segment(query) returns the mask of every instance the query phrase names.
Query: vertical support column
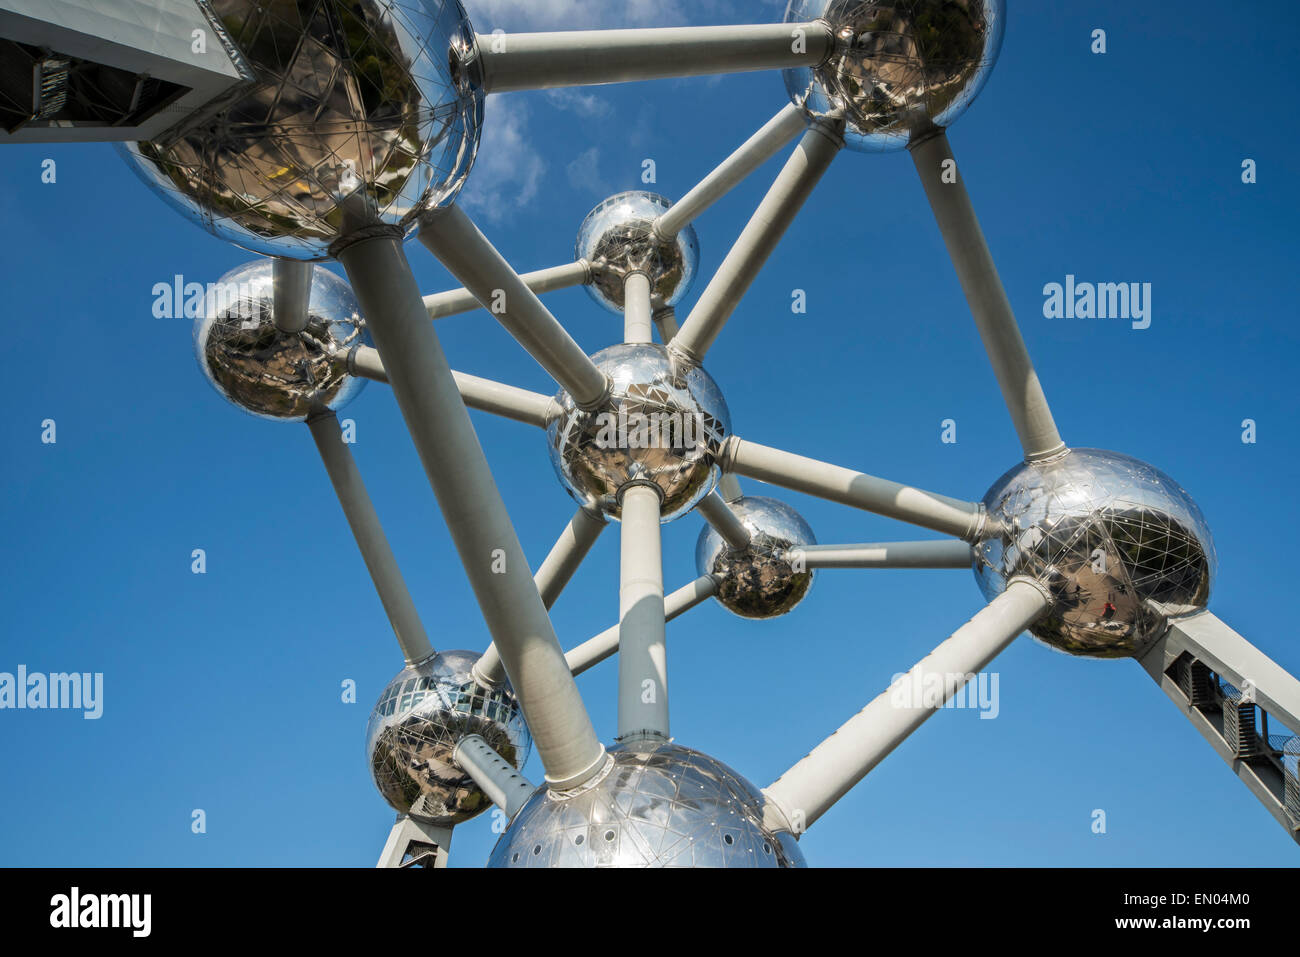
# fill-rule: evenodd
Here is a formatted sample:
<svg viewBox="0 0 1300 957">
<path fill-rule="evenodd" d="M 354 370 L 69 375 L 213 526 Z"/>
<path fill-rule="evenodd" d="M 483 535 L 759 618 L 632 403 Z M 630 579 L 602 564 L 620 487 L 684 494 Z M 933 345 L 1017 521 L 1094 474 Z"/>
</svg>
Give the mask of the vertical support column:
<svg viewBox="0 0 1300 957">
<path fill-rule="evenodd" d="M 653 327 L 650 279 L 643 273 L 632 273 L 625 278 L 625 327 L 624 342 L 631 344 L 644 344 L 653 342 Z"/>
<path fill-rule="evenodd" d="M 969 304 L 1028 461 L 1050 457 L 1065 449 L 972 205 L 946 135 L 941 131 L 912 145 L 910 152 Z"/>
<path fill-rule="evenodd" d="M 648 737 L 669 738 L 669 715 L 666 670 L 665 619 L 660 526 L 661 494 L 655 487 L 635 483 L 622 491 L 618 736 L 620 740 Z"/>
<path fill-rule="evenodd" d="M 304 330 L 308 321 L 312 276 L 314 267 L 312 263 L 276 257 L 273 261 L 273 310 L 276 327 L 282 332 L 295 334 Z"/>
<path fill-rule="evenodd" d="M 566 658 L 575 676 L 584 672 L 617 653 L 620 641 L 620 625 L 615 625 L 567 652 Z M 718 582 L 712 576 L 704 575 L 664 597 L 665 621 L 670 621 L 717 594 Z"/>
<path fill-rule="evenodd" d="M 382 604 L 407 662 L 411 664 L 423 661 L 434 653 L 351 452 L 344 443 L 337 419 L 333 411 L 312 415 L 307 423 Z"/>
<path fill-rule="evenodd" d="M 518 540 L 397 237 L 385 235 L 361 239 L 337 254 L 348 274 L 389 377 L 391 386 L 480 606 L 531 729 L 549 784 L 558 788 L 577 786 L 601 770 L 605 754 L 587 715 Z"/>
</svg>

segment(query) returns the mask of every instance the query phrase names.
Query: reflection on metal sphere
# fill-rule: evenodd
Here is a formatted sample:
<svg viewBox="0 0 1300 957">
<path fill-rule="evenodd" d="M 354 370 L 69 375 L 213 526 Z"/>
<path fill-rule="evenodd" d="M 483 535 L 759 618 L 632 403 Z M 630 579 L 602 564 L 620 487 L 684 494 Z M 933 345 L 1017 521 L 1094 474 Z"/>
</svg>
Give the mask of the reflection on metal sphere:
<svg viewBox="0 0 1300 957">
<path fill-rule="evenodd" d="M 592 360 L 614 383 L 609 403 L 597 410 L 583 411 L 563 390 L 556 398 L 561 409 L 548 426 L 551 459 L 562 482 L 579 503 L 598 510 L 616 521 L 622 515 L 617 493 L 630 482 L 648 482 L 662 491 L 662 520 L 669 521 L 688 511 L 715 486 L 719 472 L 715 462 L 722 443 L 730 433 L 730 412 L 714 380 L 699 366 L 674 358 L 659 344 L 619 344 L 594 355 Z"/>
<path fill-rule="evenodd" d="M 695 750 L 670 743 L 643 740 L 610 746 L 611 766 L 591 783 L 575 792 L 557 794 L 543 787 L 533 794 L 495 845 L 489 867 L 799 867 L 806 865 L 796 840 L 787 832 L 774 833 L 762 826 L 762 794 L 727 766 Z"/>
<path fill-rule="evenodd" d="M 423 210 L 452 202 L 465 181 L 477 151 L 484 97 L 463 65 L 474 55 L 474 35 L 459 0 L 210 0 L 221 42 L 240 54 L 257 79 L 251 86 L 241 86 L 215 111 L 199 115 L 159 141 L 128 144 L 118 148 L 144 182 L 178 210 L 219 237 L 261 253 L 305 260 L 326 259 L 330 243 L 361 228 L 381 224 L 412 229 Z"/>
<path fill-rule="evenodd" d="M 973 548 L 974 569 L 982 591 L 990 599 L 1004 590 L 1008 579 L 1020 575 L 1044 582 L 1054 595 L 1053 611 L 1030 630 L 1049 646 L 1077 655 L 1106 658 L 1139 655 L 1165 629 L 1166 617 L 1192 613 L 1206 607 L 1216 560 L 1211 534 L 1197 505 L 1173 479 L 1144 462 L 1116 453 L 1091 449 L 1076 449 L 1045 463 L 1019 465 L 997 481 L 983 500 L 989 516 L 985 536 Z"/>
<path fill-rule="evenodd" d="M 750 532 L 751 542 L 746 550 L 736 551 L 710 526 L 706 525 L 696 544 L 696 564 L 699 575 L 712 575 L 720 582 L 716 599 L 730 611 L 743 618 L 764 619 L 777 617 L 790 611 L 801 602 L 811 587 L 816 572 L 802 567 L 791 551 L 800 547 L 817 544 L 811 528 L 793 508 L 775 499 L 755 496 L 745 496 L 729 504 Z"/>
<path fill-rule="evenodd" d="M 465 735 L 478 734 L 504 759 L 521 769 L 531 749 L 531 738 L 515 698 L 509 688 L 484 689 L 471 677 L 471 668 L 480 655 L 466 651 L 446 651 L 400 672 L 382 693 L 368 722 L 366 752 L 373 779 L 382 797 L 397 811 L 446 827 L 469 819 L 492 806 L 485 794 L 452 760 L 456 745 Z"/>
<path fill-rule="evenodd" d="M 285 333 L 276 327 L 273 315 L 273 265 L 271 259 L 262 259 L 230 271 L 207 290 L 203 313 L 194 325 L 195 354 L 206 377 L 223 397 L 252 414 L 277 420 L 304 421 L 313 411 L 340 410 L 359 394 L 367 381 L 347 374 L 345 361 L 352 346 L 368 339 L 355 297 L 347 283 L 322 266 L 313 267 L 308 322 L 302 333 Z"/>
<path fill-rule="evenodd" d="M 793 68 L 784 73 L 791 99 L 814 117 L 844 117 L 846 146 L 863 151 L 885 151 L 907 147 L 915 135 L 934 126 L 946 128 L 969 106 L 985 84 L 1000 51 L 1005 25 L 1005 0 L 790 0 L 786 16 L 788 23 L 822 19 L 830 24 L 836 43 L 835 51 L 822 66 Z"/>
<path fill-rule="evenodd" d="M 695 230 L 688 226 L 671 241 L 665 242 L 654 233 L 653 224 L 671 205 L 666 198 L 648 192 L 632 191 L 619 194 L 604 201 L 589 214 L 580 228 L 575 257 L 592 263 L 592 281 L 586 287 L 596 301 L 612 311 L 621 313 L 624 307 L 624 282 L 629 273 L 641 272 L 651 280 L 653 305 L 657 308 L 677 305 L 688 292 L 698 270 L 699 250 Z"/>
</svg>

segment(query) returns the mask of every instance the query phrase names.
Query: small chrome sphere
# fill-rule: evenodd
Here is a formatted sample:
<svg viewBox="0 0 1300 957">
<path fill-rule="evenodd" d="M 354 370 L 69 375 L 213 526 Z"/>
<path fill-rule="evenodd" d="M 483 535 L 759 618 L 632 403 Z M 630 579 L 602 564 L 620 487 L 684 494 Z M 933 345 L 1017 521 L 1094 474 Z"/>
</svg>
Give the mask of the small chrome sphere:
<svg viewBox="0 0 1300 957">
<path fill-rule="evenodd" d="M 597 303 L 619 314 L 624 310 L 624 284 L 628 275 L 640 271 L 650 279 L 654 307 L 675 306 L 685 297 L 696 275 L 699 261 L 699 248 L 694 228 L 687 226 L 671 241 L 665 242 L 654 233 L 653 224 L 672 205 L 664 197 L 644 191 L 630 191 L 613 196 L 600 204 L 587 216 L 580 228 L 575 257 L 592 265 L 592 279 L 586 288 Z"/>
<path fill-rule="evenodd" d="M 985 84 L 1000 51 L 1004 32 L 1005 0 L 790 0 L 786 15 L 787 23 L 824 19 L 832 29 L 835 45 L 832 55 L 819 66 L 785 70 L 786 87 L 793 101 L 815 118 L 842 118 L 846 122 L 845 141 L 850 148 L 870 152 L 906 148 L 915 135 L 934 126 L 947 127 L 970 105 Z"/>
<path fill-rule="evenodd" d="M 224 45 L 243 65 L 252 79 L 215 110 L 193 117 L 157 141 L 126 144 L 118 149 L 142 180 L 176 210 L 219 237 L 259 253 L 306 260 L 324 260 L 333 241 L 367 227 L 383 224 L 411 231 L 424 210 L 454 201 L 476 157 L 485 95 L 470 74 L 476 51 L 473 31 L 459 0 L 319 0 L 310 4 L 286 0 L 211 0 L 212 42 Z"/>
<path fill-rule="evenodd" d="M 307 328 L 297 334 L 278 330 L 273 317 L 273 263 L 267 258 L 234 269 L 208 288 L 202 315 L 194 323 L 194 340 L 197 359 L 206 378 L 223 397 L 242 409 L 260 417 L 284 421 L 304 421 L 312 412 L 340 410 L 360 393 L 367 381 L 347 373 L 347 355 L 354 345 L 369 341 L 356 299 L 347 283 L 323 267 L 313 266 Z"/>
<path fill-rule="evenodd" d="M 484 689 L 472 678 L 471 669 L 480 656 L 469 651 L 446 651 L 416 665 L 407 666 L 390 682 L 373 710 L 367 729 L 366 752 L 374 783 L 385 800 L 397 811 L 446 827 L 468 820 L 491 806 L 491 801 L 452 759 L 457 743 L 468 734 L 480 734 L 499 755 L 519 769 L 526 763 L 532 741 L 517 701 L 509 688 Z"/>
<path fill-rule="evenodd" d="M 559 411 L 547 426 L 551 460 L 562 483 L 579 503 L 618 521 L 622 515 L 618 492 L 631 482 L 649 482 L 662 492 L 661 516 L 665 523 L 687 512 L 714 487 L 720 473 L 715 461 L 731 427 L 729 410 L 714 380 L 700 366 L 674 358 L 659 344 L 619 344 L 596 354 L 592 360 L 613 382 L 609 403 L 594 411 L 580 410 L 566 391 L 556 396 Z"/>
<path fill-rule="evenodd" d="M 816 544 L 815 536 L 807 523 L 793 508 L 775 499 L 755 496 L 745 496 L 729 504 L 751 534 L 750 546 L 737 552 L 709 524 L 702 530 L 696 549 L 696 564 L 699 574 L 713 576 L 720 582 L 716 600 L 734 614 L 746 619 L 768 619 L 786 614 L 801 602 L 810 590 L 815 574 L 801 563 L 797 549 Z"/>
<path fill-rule="evenodd" d="M 1048 462 L 1018 465 L 997 481 L 983 500 L 989 516 L 983 536 L 973 549 L 974 570 L 982 591 L 989 600 L 1004 590 L 1009 579 L 1024 575 L 1047 585 L 1055 599 L 1050 614 L 1031 627 L 1031 633 L 1052 647 L 1075 655 L 1109 658 L 1139 655 L 1163 632 L 1168 618 L 1203 610 L 1208 600 L 1216 560 L 1212 538 L 1202 513 L 1184 489 L 1162 471 L 1126 455 L 1093 449 L 1076 449 Z"/>
<path fill-rule="evenodd" d="M 762 825 L 763 795 L 726 765 L 699 752 L 673 743 L 644 740 L 609 747 L 612 763 L 595 781 L 571 793 L 557 793 L 543 787 L 533 794 L 498 841 L 490 857 L 488 867 L 803 867 L 806 863 L 796 841 L 788 832 L 772 832 Z"/>
</svg>

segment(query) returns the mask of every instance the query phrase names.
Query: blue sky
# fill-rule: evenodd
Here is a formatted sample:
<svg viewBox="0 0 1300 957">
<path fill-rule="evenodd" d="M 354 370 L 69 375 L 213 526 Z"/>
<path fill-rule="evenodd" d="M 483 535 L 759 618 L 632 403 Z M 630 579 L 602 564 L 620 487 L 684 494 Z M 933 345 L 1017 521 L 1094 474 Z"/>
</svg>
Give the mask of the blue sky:
<svg viewBox="0 0 1300 957">
<path fill-rule="evenodd" d="M 104 672 L 104 715 L 0 710 L 0 865 L 373 865 L 393 817 L 370 783 L 362 751 L 368 709 L 402 661 L 305 427 L 258 421 L 231 408 L 206 385 L 194 361 L 188 322 L 153 318 L 151 286 L 178 273 L 205 283 L 254 257 L 192 227 L 150 195 L 107 145 L 0 149 L 0 208 L 10 329 L 0 482 L 0 670 Z M 1207 1 L 1064 5 L 1012 1 L 1003 55 L 986 89 L 949 135 L 1066 442 L 1127 452 L 1170 472 L 1197 498 L 1215 534 L 1221 563 L 1211 608 L 1291 672 L 1300 672 L 1290 605 L 1300 353 L 1295 281 L 1294 5 L 1275 0 L 1234 10 Z M 802 846 L 812 865 L 1296 865 L 1297 849 L 1134 662 L 1072 660 L 1022 637 L 999 660 L 1000 716 L 940 712 L 809 831 Z M 977 499 L 1021 454 L 960 290 L 907 155 L 841 155 L 708 356 L 740 436 L 959 497 Z M 982 598 L 969 571 L 829 571 L 795 613 L 771 623 L 744 623 L 710 602 L 668 626 L 672 723 L 677 740 L 724 760 L 760 787 L 770 782 L 979 609 Z M 787 101 L 777 73 L 501 97 L 489 102 L 482 151 L 464 204 L 521 272 L 568 261 L 581 218 L 610 192 L 639 187 L 643 159 L 657 161 L 657 191 L 675 199 Z M 481 650 L 489 640 L 390 392 L 372 384 L 344 414 L 358 423 L 357 457 L 435 646 Z M 474 413 L 475 423 L 530 560 L 540 562 L 574 509 L 552 473 L 540 432 Z M 781 3 L 492 3 L 470 4 L 479 29 L 777 20 Z M 455 368 L 550 393 L 554 385 L 482 312 L 439 321 L 438 332 Z M 1153 324 L 1043 318 L 1043 286 L 1065 278 L 1152 283 Z M 566 648 L 609 626 L 617 617 L 617 530 L 607 532 L 552 614 Z M 923 538 L 903 524 L 747 482 L 798 507 L 824 543 Z M 776 159 L 697 222 L 707 280 L 777 172 Z M 577 289 L 545 299 L 589 352 L 615 342 L 621 324 Z M 699 517 L 689 515 L 664 530 L 666 587 L 690 581 Z M 616 663 L 607 661 L 578 681 L 602 738 L 614 735 Z M 496 835 L 483 817 L 456 830 L 453 864 L 481 865 Z M 414 242 L 407 253 L 428 292 L 456 285 Z M 808 291 L 808 314 L 791 315 L 791 290 Z M 207 575 L 190 574 L 193 548 L 207 550 Z M 57 421 L 57 445 L 40 443 L 42 420 Z M 359 704 L 339 701 L 344 679 L 357 681 Z M 41 184 L 42 159 L 57 160 L 57 183 Z M 1096 27 L 1107 31 L 1109 53 L 1088 50 Z M 1243 159 L 1258 162 L 1258 183 L 1241 183 Z M 1244 418 L 1257 420 L 1257 444 L 1240 441 Z M 207 812 L 207 834 L 190 833 L 194 808 Z M 955 446 L 939 441 L 946 418 L 959 424 Z M 1092 833 L 1092 811 L 1106 810 L 1107 833 Z"/>
</svg>

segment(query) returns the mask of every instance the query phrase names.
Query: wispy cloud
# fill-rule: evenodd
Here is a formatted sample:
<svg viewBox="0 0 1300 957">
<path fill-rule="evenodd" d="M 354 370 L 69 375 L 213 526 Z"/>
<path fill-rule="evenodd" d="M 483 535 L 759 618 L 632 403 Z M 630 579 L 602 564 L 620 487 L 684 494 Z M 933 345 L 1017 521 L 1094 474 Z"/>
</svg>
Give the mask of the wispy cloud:
<svg viewBox="0 0 1300 957">
<path fill-rule="evenodd" d="M 566 172 L 570 185 L 576 190 L 583 193 L 593 193 L 602 197 L 609 195 L 613 190 L 604 180 L 600 172 L 600 155 L 598 147 L 592 147 L 579 155 L 566 166 Z"/>
<path fill-rule="evenodd" d="M 544 120 L 532 121 L 538 104 L 589 119 L 606 119 L 615 113 L 610 100 L 585 88 L 564 88 L 535 93 L 513 93 L 489 97 L 477 162 L 459 202 L 485 221 L 500 223 L 536 200 L 550 168 L 547 160 L 534 144 L 546 141 Z M 477 32 L 488 33 L 497 28 L 514 31 L 676 26 L 707 22 L 761 22 L 779 19 L 786 0 L 462 0 Z M 592 146 L 564 165 L 567 182 L 580 193 L 606 195 L 613 190 L 600 173 L 600 150 Z M 641 122 L 627 132 L 629 144 L 645 137 Z"/>
<path fill-rule="evenodd" d="M 571 88 L 545 90 L 545 96 L 548 102 L 557 108 L 575 113 L 581 116 L 594 118 L 610 116 L 613 111 L 612 105 L 598 95 Z"/>
<path fill-rule="evenodd" d="M 517 94 L 506 94 L 489 98 L 476 164 L 460 199 L 461 206 L 489 221 L 500 222 L 535 198 L 547 169 L 546 161 L 533 146 L 529 130 L 531 112 L 525 97 Z"/>
</svg>

